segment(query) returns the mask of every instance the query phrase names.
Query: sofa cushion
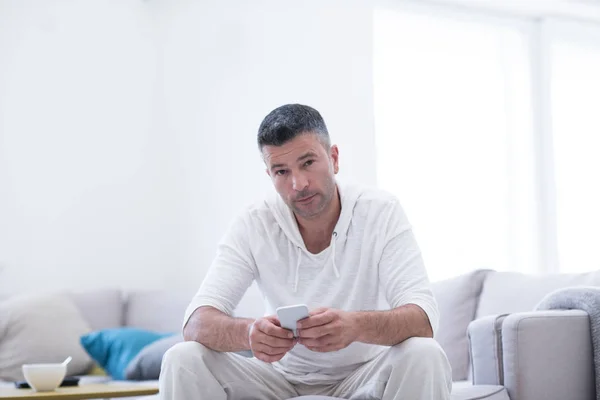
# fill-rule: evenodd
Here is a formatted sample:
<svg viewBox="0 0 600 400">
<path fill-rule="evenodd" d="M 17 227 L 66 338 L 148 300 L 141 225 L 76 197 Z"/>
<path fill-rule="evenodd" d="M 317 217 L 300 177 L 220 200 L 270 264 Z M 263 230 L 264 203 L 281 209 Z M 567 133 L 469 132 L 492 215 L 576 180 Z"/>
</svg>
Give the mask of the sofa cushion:
<svg viewBox="0 0 600 400">
<path fill-rule="evenodd" d="M 68 293 L 90 326 L 91 330 L 99 330 L 120 327 L 123 323 L 123 303 L 121 291 L 117 289 L 102 289 L 83 292 L 76 292 Z"/>
<path fill-rule="evenodd" d="M 192 292 L 188 295 L 175 292 L 153 290 L 151 291 L 133 291 L 128 293 L 126 297 L 125 318 L 125 326 L 157 331 L 178 333 L 182 331 L 184 314 L 193 296 Z"/>
<path fill-rule="evenodd" d="M 90 356 L 113 378 L 119 380 L 125 379 L 125 370 L 130 362 L 138 355 L 143 348 L 163 338 L 173 334 L 168 334 L 140 329 L 134 328 L 124 327 L 103 330 L 92 332 L 81 337 L 81 343 Z"/>
<path fill-rule="evenodd" d="M 61 362 L 69 356 L 73 357 L 67 368 L 67 375 L 83 374 L 92 367 L 92 361 L 80 344 L 79 340 L 80 336 L 90 331 L 88 324 L 67 294 L 22 295 L 13 297 L 0 303 L 0 379 L 15 381 L 24 379 L 21 365 L 29 363 L 54 363 Z"/>
<path fill-rule="evenodd" d="M 467 378 L 469 369 L 469 360 L 467 330 L 469 324 L 474 318 L 483 282 L 490 270 L 477 270 L 454 278 L 432 283 L 432 289 L 440 311 L 440 321 L 438 331 L 435 338 L 444 350 L 452 367 L 453 380 L 463 380 Z"/>
<path fill-rule="evenodd" d="M 576 274 L 564 274 L 532 275 L 514 272 L 493 272 L 486 277 L 483 287 L 477 312 L 477 318 L 490 315 L 505 314 L 527 311 L 532 311 L 545 295 L 555 290 L 567 287 L 580 286 L 600 286 L 600 270 L 595 272 Z"/>
</svg>

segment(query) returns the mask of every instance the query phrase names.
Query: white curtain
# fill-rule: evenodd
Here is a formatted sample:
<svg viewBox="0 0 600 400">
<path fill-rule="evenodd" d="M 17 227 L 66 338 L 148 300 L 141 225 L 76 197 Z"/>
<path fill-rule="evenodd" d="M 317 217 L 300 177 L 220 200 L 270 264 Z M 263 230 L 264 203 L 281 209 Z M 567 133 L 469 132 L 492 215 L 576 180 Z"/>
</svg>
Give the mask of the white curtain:
<svg viewBox="0 0 600 400">
<path fill-rule="evenodd" d="M 374 74 L 378 185 L 398 196 L 413 226 L 432 280 L 444 279 L 477 268 L 492 268 L 498 270 L 518 270 L 532 272 L 538 270 L 536 225 L 530 65 L 527 27 L 516 24 L 467 19 L 463 16 L 385 9 L 374 13 Z"/>
<path fill-rule="evenodd" d="M 431 278 L 436 281 L 478 268 L 541 273 L 600 270 L 600 126 L 600 25 L 558 18 L 548 19 L 486 17 L 468 10 L 453 12 L 433 6 L 378 9 L 374 15 L 374 79 L 378 182 L 381 187 L 397 195 L 411 220 Z"/>
<path fill-rule="evenodd" d="M 549 23 L 551 74 L 551 107 L 556 188 L 557 242 L 560 269 L 564 271 L 577 272 L 600 269 L 600 170 L 600 27 L 583 24 L 563 23 Z"/>
</svg>

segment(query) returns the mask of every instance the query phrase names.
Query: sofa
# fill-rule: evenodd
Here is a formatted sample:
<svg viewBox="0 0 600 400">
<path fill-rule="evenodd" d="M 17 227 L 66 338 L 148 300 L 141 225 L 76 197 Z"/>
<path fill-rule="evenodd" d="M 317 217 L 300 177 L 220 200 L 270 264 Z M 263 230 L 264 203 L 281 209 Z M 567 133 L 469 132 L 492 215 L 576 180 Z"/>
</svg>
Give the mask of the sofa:
<svg viewBox="0 0 600 400">
<path fill-rule="evenodd" d="M 453 400 L 489 399 L 494 400 L 595 400 L 593 355 L 588 315 L 578 310 L 552 311 L 533 311 L 537 303 L 547 294 L 557 289 L 575 286 L 600 286 L 600 271 L 578 274 L 530 275 L 481 269 L 443 281 L 431 283 L 440 309 L 440 326 L 435 338 L 445 351 L 453 369 Z M 136 291 L 124 292 L 115 288 L 83 292 L 72 292 L 68 295 L 92 330 L 127 326 L 162 332 L 179 332 L 181 328 L 183 313 L 194 293 L 175 293 L 160 291 Z M 245 296 L 235 314 L 240 316 L 259 317 L 263 312 L 257 295 L 250 293 Z M 82 382 L 111 378 L 84 376 Z M 0 343 L 4 340 L 0 329 Z M 312 396 L 303 396 L 307 400 Z"/>
</svg>

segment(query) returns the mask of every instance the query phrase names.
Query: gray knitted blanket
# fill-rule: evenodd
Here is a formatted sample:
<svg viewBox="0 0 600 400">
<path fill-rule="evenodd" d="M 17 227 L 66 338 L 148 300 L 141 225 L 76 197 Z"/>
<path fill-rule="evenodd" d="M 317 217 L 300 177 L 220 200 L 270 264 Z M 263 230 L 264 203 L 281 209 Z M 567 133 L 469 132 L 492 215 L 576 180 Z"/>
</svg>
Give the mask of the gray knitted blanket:
<svg viewBox="0 0 600 400">
<path fill-rule="evenodd" d="M 597 400 L 600 400 L 600 287 L 572 287 L 558 290 L 549 294 L 536 306 L 536 310 L 569 309 L 577 309 L 582 310 L 588 313 L 590 317 L 590 323 L 594 355 L 595 373 L 596 395 Z"/>
</svg>

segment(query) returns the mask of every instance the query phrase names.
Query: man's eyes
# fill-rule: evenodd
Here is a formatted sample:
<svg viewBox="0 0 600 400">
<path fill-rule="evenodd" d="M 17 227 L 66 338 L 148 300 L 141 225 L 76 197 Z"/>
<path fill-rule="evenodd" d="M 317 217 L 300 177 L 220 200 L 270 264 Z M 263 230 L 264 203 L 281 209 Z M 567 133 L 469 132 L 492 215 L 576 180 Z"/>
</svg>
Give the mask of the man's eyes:
<svg viewBox="0 0 600 400">
<path fill-rule="evenodd" d="M 287 170 L 283 170 L 284 169 L 280 170 L 276 170 L 275 173 L 276 175 L 283 176 L 287 174 Z M 311 166 L 314 162 L 314 160 L 308 160 L 302 165 L 305 167 Z"/>
</svg>

